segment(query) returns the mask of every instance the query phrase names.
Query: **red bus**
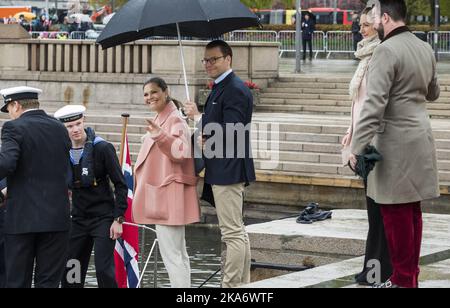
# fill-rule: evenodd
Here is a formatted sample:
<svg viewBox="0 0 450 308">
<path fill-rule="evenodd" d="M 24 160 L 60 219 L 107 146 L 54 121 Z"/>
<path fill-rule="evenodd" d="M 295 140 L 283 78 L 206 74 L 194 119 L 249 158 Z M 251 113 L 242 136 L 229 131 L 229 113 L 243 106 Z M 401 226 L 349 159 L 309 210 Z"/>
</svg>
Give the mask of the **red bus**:
<svg viewBox="0 0 450 308">
<path fill-rule="evenodd" d="M 334 8 L 322 8 L 318 7 L 320 8 L 310 8 L 309 11 L 313 14 L 315 15 L 317 25 L 318 24 L 333 24 L 334 20 Z M 336 9 L 337 13 L 337 24 L 350 25 L 352 24 L 352 19 L 351 12 L 353 11 L 338 9 Z"/>
<path fill-rule="evenodd" d="M 290 25 L 293 21 L 293 16 L 295 16 L 296 12 L 295 10 L 269 9 L 254 9 L 252 10 L 260 19 L 261 24 L 286 24 Z M 334 8 L 311 8 L 306 10 L 302 10 L 302 17 L 309 12 L 315 16 L 315 20 L 316 24 L 333 24 L 334 18 Z M 337 24 L 352 25 L 352 20 L 351 11 L 347 10 L 337 9 Z"/>
</svg>

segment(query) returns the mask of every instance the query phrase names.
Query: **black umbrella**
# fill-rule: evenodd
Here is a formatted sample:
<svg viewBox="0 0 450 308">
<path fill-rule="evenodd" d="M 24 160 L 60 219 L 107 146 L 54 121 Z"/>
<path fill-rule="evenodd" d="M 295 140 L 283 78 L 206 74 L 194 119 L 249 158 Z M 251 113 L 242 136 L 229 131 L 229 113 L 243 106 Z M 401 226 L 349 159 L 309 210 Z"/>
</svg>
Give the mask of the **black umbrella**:
<svg viewBox="0 0 450 308">
<path fill-rule="evenodd" d="M 186 87 L 187 98 L 189 99 L 183 52 L 181 42 L 181 35 L 202 38 L 214 38 L 231 31 L 254 26 L 259 26 L 259 21 L 257 16 L 238 0 L 131 0 L 120 9 L 109 22 L 96 41 L 104 49 L 151 36 L 179 36 L 181 57 Z"/>
</svg>

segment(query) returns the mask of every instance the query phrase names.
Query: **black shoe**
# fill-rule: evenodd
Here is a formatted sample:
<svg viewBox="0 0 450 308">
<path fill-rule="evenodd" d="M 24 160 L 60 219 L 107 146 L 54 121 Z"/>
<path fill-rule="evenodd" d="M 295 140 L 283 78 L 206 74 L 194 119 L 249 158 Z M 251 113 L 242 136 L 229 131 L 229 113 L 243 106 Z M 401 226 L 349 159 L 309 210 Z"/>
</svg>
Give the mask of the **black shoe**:
<svg viewBox="0 0 450 308">
<path fill-rule="evenodd" d="M 400 288 L 399 286 L 392 283 L 390 279 L 385 282 L 380 284 L 375 284 L 374 283 L 373 288 Z"/>
</svg>

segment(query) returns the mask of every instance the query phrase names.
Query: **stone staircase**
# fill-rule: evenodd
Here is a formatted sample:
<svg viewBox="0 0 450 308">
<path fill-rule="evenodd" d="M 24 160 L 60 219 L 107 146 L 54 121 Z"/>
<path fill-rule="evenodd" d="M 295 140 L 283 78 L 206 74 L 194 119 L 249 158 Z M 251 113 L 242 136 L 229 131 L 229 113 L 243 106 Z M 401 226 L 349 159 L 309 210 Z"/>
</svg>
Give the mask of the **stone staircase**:
<svg viewBox="0 0 450 308">
<path fill-rule="evenodd" d="M 252 146 L 256 167 L 260 174 L 272 175 L 301 176 L 347 179 L 354 179 L 353 173 L 346 167 L 342 166 L 340 151 L 341 147 L 340 142 L 349 124 L 349 116 L 335 115 L 291 114 L 278 114 L 256 113 L 253 120 L 255 128 L 252 132 Z M 115 145 L 119 149 L 121 138 L 121 119 L 120 114 L 127 110 L 121 110 L 117 112 L 99 112 L 91 110 L 86 115 L 87 124 L 95 129 L 98 134 Z M 450 122 L 440 119 L 432 120 L 438 153 L 440 177 L 442 183 L 450 182 Z M 145 119 L 154 116 L 150 113 L 132 112 L 129 120 L 128 131 L 128 137 L 132 161 L 135 162 L 141 145 L 141 138 L 146 132 Z M 44 106 L 49 113 L 53 112 L 52 108 Z M 262 136 L 268 136 L 270 140 L 265 140 Z M 5 118 L 3 114 L 1 122 Z"/>
<path fill-rule="evenodd" d="M 270 85 L 261 94 L 260 104 L 256 108 L 257 111 L 266 112 L 284 112 L 318 114 L 329 114 L 350 115 L 350 110 L 351 102 L 348 95 L 348 87 L 351 79 L 351 75 L 337 75 L 332 77 L 316 76 L 293 77 L 288 75 L 284 75 Z M 434 118 L 450 118 L 450 75 L 442 75 L 439 80 L 441 85 L 441 97 L 435 102 L 429 102 L 428 107 L 430 116 Z"/>
<path fill-rule="evenodd" d="M 253 202 L 289 205 L 298 203 L 298 194 L 288 201 L 287 193 L 301 194 L 294 185 L 321 186 L 345 189 L 327 193 L 335 196 L 354 188 L 361 188 L 362 184 L 347 167 L 342 166 L 340 151 L 341 147 L 340 142 L 350 122 L 348 112 L 350 105 L 346 94 L 349 77 L 336 77 L 332 78 L 314 77 L 315 83 L 304 77 L 283 77 L 262 93 L 262 102 L 257 107 L 253 117 L 252 144 L 258 180 L 263 186 L 254 185 Z M 86 118 L 88 125 L 93 127 L 99 135 L 113 143 L 118 151 L 121 138 L 121 115 L 124 111 L 130 114 L 128 130 L 128 137 L 132 161 L 135 162 L 141 145 L 141 138 L 146 132 L 146 119 L 153 116 L 142 103 L 142 107 L 133 105 L 120 107 L 97 105 L 88 106 Z M 450 122 L 446 116 L 447 112 L 450 117 L 450 77 L 443 80 L 442 95 L 438 103 L 429 103 L 430 113 L 435 112 L 431 121 L 436 141 L 441 192 L 450 198 Z M 260 189 L 274 189 L 279 196 L 271 195 L 271 200 L 258 200 Z M 42 107 L 49 113 L 64 105 L 44 102 Z M 3 113 L 0 117 L 0 126 L 7 117 Z M 285 186 L 287 191 L 277 192 Z M 336 204 L 344 202 L 337 200 Z M 442 199 L 441 203 L 448 202 Z M 437 107 L 442 109 L 431 109 Z M 264 193 L 269 194 L 268 190 Z"/>
</svg>

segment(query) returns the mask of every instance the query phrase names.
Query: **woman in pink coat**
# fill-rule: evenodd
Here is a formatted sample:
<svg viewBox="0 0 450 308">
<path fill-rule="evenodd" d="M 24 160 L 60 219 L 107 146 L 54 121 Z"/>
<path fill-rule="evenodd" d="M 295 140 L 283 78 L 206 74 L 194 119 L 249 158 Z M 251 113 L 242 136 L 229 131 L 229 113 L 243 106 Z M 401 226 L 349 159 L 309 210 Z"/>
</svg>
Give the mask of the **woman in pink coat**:
<svg viewBox="0 0 450 308">
<path fill-rule="evenodd" d="M 148 121 L 148 132 L 144 139 L 135 167 L 135 192 L 133 204 L 133 218 L 136 223 L 145 224 L 155 224 L 162 258 L 168 272 L 172 288 L 187 288 L 191 286 L 189 257 L 186 250 L 185 235 L 185 225 L 199 221 L 200 213 L 196 187 L 198 178 L 195 176 L 193 159 L 191 154 L 190 135 L 187 123 L 181 116 L 177 106 L 178 102 L 169 97 L 167 83 L 160 78 L 152 78 L 144 84 L 144 101 L 157 115 L 155 119 Z"/>
</svg>

